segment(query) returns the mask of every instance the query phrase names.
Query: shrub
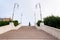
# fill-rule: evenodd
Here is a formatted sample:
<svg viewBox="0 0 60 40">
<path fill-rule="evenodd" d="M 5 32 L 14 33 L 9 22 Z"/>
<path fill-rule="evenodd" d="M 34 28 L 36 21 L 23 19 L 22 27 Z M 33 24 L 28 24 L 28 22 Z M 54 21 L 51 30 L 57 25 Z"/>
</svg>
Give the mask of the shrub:
<svg viewBox="0 0 60 40">
<path fill-rule="evenodd" d="M 0 21 L 0 26 L 10 25 L 9 24 L 9 22 L 7 21 Z"/>
<path fill-rule="evenodd" d="M 37 26 L 40 26 L 40 23 L 43 21 L 39 20 L 38 19 Z"/>
<path fill-rule="evenodd" d="M 10 22 L 13 22 L 16 27 L 18 25 L 18 21 L 16 20 L 14 21 L 0 21 L 0 28 L 2 26 L 9 25 Z"/>
<path fill-rule="evenodd" d="M 18 25 L 18 21 L 16 20 L 11 22 L 15 23 L 14 24 L 16 27 Z"/>
<path fill-rule="evenodd" d="M 60 28 L 60 17 L 50 16 L 45 18 L 44 19 L 44 24 L 52 27 L 59 28 Z"/>
</svg>

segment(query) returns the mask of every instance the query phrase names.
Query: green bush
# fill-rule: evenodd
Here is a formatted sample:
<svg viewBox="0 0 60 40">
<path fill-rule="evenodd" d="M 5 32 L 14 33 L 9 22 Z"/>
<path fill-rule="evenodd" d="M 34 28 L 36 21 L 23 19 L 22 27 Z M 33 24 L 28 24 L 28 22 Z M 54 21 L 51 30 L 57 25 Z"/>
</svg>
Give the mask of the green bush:
<svg viewBox="0 0 60 40">
<path fill-rule="evenodd" d="M 16 20 L 14 21 L 0 21 L 0 28 L 2 26 L 9 25 L 10 22 L 13 22 L 16 27 L 18 25 L 18 21 Z"/>
<path fill-rule="evenodd" d="M 9 22 L 7 21 L 0 21 L 0 26 L 10 25 L 9 24 Z"/>
<path fill-rule="evenodd" d="M 16 27 L 18 25 L 18 21 L 16 20 L 11 22 L 15 23 L 14 24 Z"/>
<path fill-rule="evenodd" d="M 44 24 L 52 27 L 59 28 L 60 30 L 60 17 L 50 16 L 45 18 L 44 19 Z"/>
<path fill-rule="evenodd" d="M 37 26 L 40 26 L 40 23 L 43 21 L 39 20 L 38 19 Z"/>
</svg>

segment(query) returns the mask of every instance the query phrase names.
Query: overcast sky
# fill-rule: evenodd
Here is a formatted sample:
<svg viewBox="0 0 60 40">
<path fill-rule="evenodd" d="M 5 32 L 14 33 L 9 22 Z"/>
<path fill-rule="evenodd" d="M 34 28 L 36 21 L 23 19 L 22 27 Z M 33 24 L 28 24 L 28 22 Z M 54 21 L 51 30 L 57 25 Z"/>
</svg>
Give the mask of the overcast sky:
<svg viewBox="0 0 60 40">
<path fill-rule="evenodd" d="M 35 5 L 39 3 L 40 3 L 41 7 L 42 16 L 43 18 L 50 15 L 60 16 L 60 0 L 0 0 L 0 18 L 9 18 L 10 17 L 11 19 L 13 11 L 14 3 L 18 3 L 19 5 L 18 9 L 16 6 L 14 14 L 14 20 L 19 20 L 17 21 L 21 22 L 21 12 L 23 14 L 22 17 L 22 24 L 27 25 L 28 25 L 29 21 L 30 21 L 33 26 L 35 22 L 34 13 L 36 14 L 36 21 L 40 19 L 39 17 L 40 15 L 39 16 L 40 11 L 38 6 L 36 9 Z"/>
</svg>

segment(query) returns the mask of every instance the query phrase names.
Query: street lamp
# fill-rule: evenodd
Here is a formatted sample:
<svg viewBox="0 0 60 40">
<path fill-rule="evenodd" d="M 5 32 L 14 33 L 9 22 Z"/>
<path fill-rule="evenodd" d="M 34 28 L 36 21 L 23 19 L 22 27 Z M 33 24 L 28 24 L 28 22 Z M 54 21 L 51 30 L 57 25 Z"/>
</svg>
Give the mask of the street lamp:
<svg viewBox="0 0 60 40">
<path fill-rule="evenodd" d="M 14 14 L 16 6 L 17 6 L 17 9 L 19 7 L 18 3 L 14 3 L 13 12 L 12 17 L 12 21 L 14 17 Z"/>
<path fill-rule="evenodd" d="M 38 5 L 39 6 L 40 12 L 40 17 L 42 21 L 42 17 L 41 8 L 41 6 L 39 2 L 37 5 L 36 3 L 36 9 Z"/>
</svg>

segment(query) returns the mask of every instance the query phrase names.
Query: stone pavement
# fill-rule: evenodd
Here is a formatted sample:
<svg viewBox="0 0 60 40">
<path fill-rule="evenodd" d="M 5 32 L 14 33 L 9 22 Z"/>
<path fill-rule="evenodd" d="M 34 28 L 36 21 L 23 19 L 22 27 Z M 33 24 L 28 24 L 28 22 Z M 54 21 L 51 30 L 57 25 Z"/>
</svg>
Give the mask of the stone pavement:
<svg viewBox="0 0 60 40">
<path fill-rule="evenodd" d="M 36 29 L 34 26 L 29 27 L 27 26 L 23 26 L 19 29 L 17 30 L 12 30 L 10 31 L 0 35 L 0 40 L 58 40 L 58 39 L 51 35 L 41 30 Z"/>
</svg>

